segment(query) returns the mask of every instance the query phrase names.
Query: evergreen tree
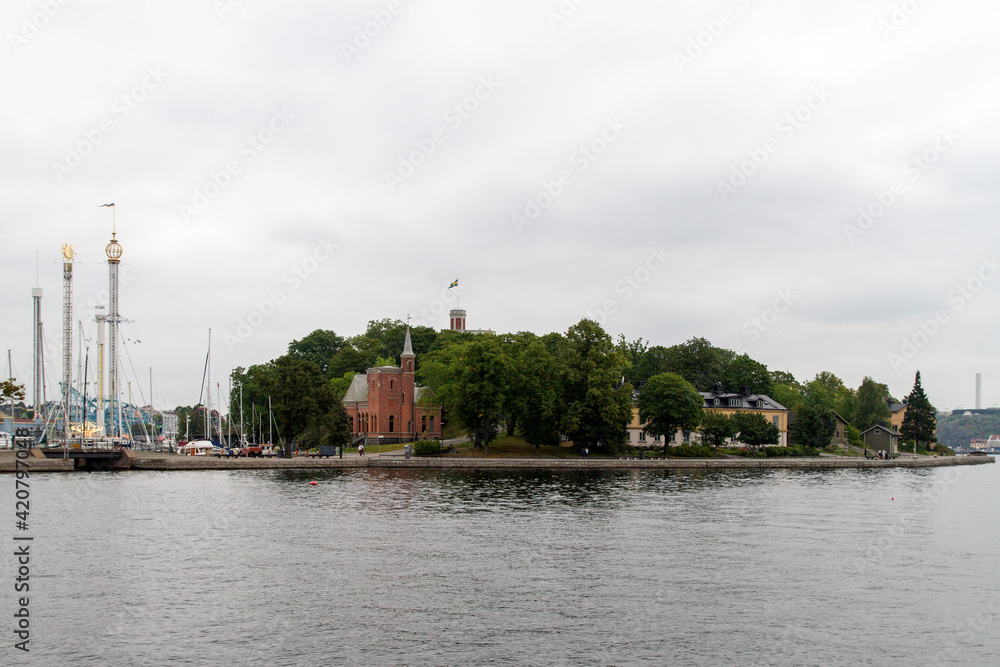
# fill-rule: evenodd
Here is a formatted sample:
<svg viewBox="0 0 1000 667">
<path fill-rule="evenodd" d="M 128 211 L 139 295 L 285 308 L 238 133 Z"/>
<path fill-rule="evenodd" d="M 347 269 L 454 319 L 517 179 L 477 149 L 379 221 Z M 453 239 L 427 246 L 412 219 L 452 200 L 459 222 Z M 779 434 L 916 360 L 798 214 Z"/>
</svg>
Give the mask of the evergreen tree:
<svg viewBox="0 0 1000 667">
<path fill-rule="evenodd" d="M 907 399 L 907 406 L 901 430 L 902 439 L 924 445 L 937 442 L 935 433 L 936 425 L 936 410 L 931 404 L 922 387 L 920 372 L 917 370 L 914 385 Z"/>
</svg>

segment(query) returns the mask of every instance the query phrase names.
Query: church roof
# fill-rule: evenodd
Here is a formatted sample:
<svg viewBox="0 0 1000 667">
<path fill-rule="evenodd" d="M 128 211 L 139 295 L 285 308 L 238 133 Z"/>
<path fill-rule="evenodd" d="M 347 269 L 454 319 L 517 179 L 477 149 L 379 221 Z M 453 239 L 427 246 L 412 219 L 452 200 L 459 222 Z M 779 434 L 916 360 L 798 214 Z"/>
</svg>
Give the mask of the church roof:
<svg viewBox="0 0 1000 667">
<path fill-rule="evenodd" d="M 368 394 L 367 373 L 356 373 L 350 386 L 344 396 L 343 402 L 364 402 L 368 400 Z"/>
</svg>

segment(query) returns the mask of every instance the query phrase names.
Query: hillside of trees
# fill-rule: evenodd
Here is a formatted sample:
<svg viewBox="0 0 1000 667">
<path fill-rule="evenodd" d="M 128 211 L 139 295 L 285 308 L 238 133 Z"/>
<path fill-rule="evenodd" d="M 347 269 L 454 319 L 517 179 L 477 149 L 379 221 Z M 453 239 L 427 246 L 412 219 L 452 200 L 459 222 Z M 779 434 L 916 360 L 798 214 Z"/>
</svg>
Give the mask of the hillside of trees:
<svg viewBox="0 0 1000 667">
<path fill-rule="evenodd" d="M 940 442 L 951 448 L 968 446 L 973 439 L 987 439 L 992 435 L 1000 435 L 1000 414 L 953 414 L 941 418 L 937 424 L 937 434 Z"/>
<path fill-rule="evenodd" d="M 720 381 L 728 392 L 748 385 L 754 392 L 769 395 L 791 411 L 790 437 L 793 443 L 824 447 L 833 432 L 833 410 L 850 423 L 851 440 L 860 443 L 860 431 L 889 418 L 888 405 L 893 399 L 886 385 L 866 376 L 859 388 L 847 387 L 839 377 L 825 370 L 804 383 L 784 371 L 770 371 L 765 364 L 697 337 L 673 346 L 652 345 L 644 340 L 612 339 L 597 322 L 583 319 L 563 333 L 474 334 L 423 327 L 411 328 L 417 383 L 430 387 L 443 408 L 443 421 L 474 439 L 477 445 L 487 446 L 501 428 L 534 444 L 555 444 L 564 433 L 578 444 L 613 452 L 624 446 L 632 410 L 632 391 L 664 373 L 676 374 L 697 391 L 709 391 Z M 328 330 L 318 330 L 290 343 L 284 356 L 232 372 L 232 419 L 239 420 L 239 390 L 242 386 L 245 421 L 250 413 L 267 414 L 269 397 L 281 440 L 293 440 L 302 447 L 347 442 L 351 425 L 341 403 L 354 375 L 376 365 L 398 365 L 407 327 L 401 320 L 370 320 L 365 333 L 346 338 Z"/>
</svg>

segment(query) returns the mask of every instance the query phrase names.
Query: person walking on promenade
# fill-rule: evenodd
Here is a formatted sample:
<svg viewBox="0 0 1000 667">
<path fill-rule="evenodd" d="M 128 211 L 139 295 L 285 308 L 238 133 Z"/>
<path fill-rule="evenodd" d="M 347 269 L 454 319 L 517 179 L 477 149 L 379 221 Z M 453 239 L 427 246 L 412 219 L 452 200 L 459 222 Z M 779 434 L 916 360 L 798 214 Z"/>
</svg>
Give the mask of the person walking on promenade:
<svg viewBox="0 0 1000 667">
<path fill-rule="evenodd" d="M 364 456 L 364 444 L 363 442 L 359 444 L 358 449 L 359 456 Z"/>
</svg>

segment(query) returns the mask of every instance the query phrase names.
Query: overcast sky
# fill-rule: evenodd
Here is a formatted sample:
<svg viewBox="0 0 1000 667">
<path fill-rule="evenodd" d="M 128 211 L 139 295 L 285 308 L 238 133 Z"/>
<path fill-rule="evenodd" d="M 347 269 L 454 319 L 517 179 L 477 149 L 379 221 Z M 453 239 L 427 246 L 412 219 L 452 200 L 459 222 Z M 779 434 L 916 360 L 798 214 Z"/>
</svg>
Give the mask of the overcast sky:
<svg viewBox="0 0 1000 667">
<path fill-rule="evenodd" d="M 8 0 L 0 9 L 0 253 L 1 335 L 12 355 L 15 376 L 31 384 L 31 287 L 43 287 L 49 398 L 61 374 L 61 244 L 75 246 L 74 317 L 94 339 L 93 306 L 106 300 L 108 243 L 114 202 L 122 257 L 121 311 L 126 342 L 125 379 L 142 385 L 146 402 L 151 367 L 157 408 L 196 403 L 211 327 L 215 376 L 281 355 L 289 342 L 322 327 L 346 336 L 362 333 L 370 319 L 392 317 L 445 329 L 456 277 L 470 328 L 561 333 L 587 315 L 610 332 L 669 346 L 699 335 L 806 380 L 827 369 L 855 388 L 869 374 L 900 397 L 910 392 L 916 369 L 937 408 L 974 407 L 974 373 L 983 372 L 983 407 L 1000 403 L 1000 360 L 990 350 L 1000 329 L 998 242 L 1000 119 L 1000 4 L 983 0 L 910 0 L 653 2 L 380 0 L 372 2 Z"/>
</svg>

